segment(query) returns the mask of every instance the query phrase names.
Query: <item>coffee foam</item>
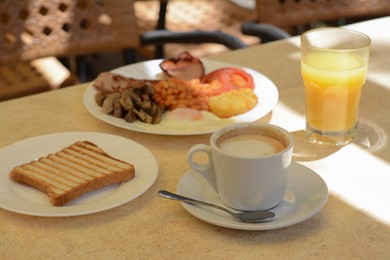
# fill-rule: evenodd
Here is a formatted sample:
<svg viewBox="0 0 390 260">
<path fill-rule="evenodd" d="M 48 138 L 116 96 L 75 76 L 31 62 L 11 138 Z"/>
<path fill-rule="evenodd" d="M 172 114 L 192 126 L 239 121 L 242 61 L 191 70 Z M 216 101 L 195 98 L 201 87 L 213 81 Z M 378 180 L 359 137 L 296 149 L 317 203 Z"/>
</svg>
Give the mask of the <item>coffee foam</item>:
<svg viewBox="0 0 390 260">
<path fill-rule="evenodd" d="M 276 129 L 263 126 L 247 126 L 227 131 L 220 136 L 217 140 L 217 146 L 222 150 L 228 153 L 250 157 L 265 156 L 271 155 L 282 151 L 289 146 L 289 141 L 287 136 L 281 132 Z"/>
</svg>

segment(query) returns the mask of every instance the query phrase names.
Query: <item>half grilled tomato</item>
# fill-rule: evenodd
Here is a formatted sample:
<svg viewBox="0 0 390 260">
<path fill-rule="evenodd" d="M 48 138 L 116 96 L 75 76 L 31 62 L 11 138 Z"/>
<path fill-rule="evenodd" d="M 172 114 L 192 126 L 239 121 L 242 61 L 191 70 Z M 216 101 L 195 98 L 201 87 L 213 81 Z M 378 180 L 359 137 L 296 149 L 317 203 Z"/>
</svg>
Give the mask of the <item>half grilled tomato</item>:
<svg viewBox="0 0 390 260">
<path fill-rule="evenodd" d="M 205 84 L 209 84 L 210 95 L 218 95 L 229 91 L 238 89 L 247 88 L 254 89 L 254 81 L 251 75 L 243 70 L 238 68 L 233 68 L 228 67 L 224 68 L 221 68 L 207 74 L 201 78 L 201 83 Z"/>
</svg>

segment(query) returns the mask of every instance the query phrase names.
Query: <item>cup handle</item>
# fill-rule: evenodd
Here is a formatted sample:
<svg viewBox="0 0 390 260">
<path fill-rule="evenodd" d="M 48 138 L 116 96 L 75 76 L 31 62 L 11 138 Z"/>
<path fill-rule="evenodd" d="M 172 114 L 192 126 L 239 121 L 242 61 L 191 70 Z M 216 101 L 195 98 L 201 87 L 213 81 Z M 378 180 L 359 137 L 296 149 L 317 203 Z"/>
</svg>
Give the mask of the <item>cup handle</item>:
<svg viewBox="0 0 390 260">
<path fill-rule="evenodd" d="M 217 193 L 218 193 L 217 185 L 216 184 L 214 172 L 213 170 L 212 157 L 211 147 L 209 145 L 201 144 L 197 144 L 193 146 L 192 146 L 188 154 L 188 162 L 189 164 L 194 170 L 205 178 Z M 208 161 L 204 164 L 200 164 L 196 163 L 193 159 L 193 155 L 197 152 L 202 152 L 206 153 L 208 157 Z"/>
</svg>

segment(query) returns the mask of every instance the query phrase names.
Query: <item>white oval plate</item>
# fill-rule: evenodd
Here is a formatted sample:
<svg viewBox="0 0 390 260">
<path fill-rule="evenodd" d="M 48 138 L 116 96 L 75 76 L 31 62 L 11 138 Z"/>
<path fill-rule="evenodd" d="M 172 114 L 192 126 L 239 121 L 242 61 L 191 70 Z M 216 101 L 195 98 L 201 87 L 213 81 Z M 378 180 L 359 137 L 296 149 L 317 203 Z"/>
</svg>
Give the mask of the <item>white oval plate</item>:
<svg viewBox="0 0 390 260">
<path fill-rule="evenodd" d="M 283 200 L 279 205 L 272 209 L 276 216 L 271 221 L 260 223 L 244 223 L 236 221 L 228 214 L 222 211 L 210 208 L 200 207 L 182 203 L 183 207 L 192 215 L 204 221 L 215 225 L 234 229 L 247 230 L 270 230 L 285 227 L 299 223 L 313 216 L 323 207 L 327 200 L 328 196 L 328 189 L 326 184 L 322 178 L 315 172 L 304 166 L 294 162 L 291 166 L 286 192 Z M 177 191 L 178 194 L 226 207 L 221 201 L 216 193 L 208 183 L 198 174 L 191 169 L 186 175 L 184 175 L 178 184 Z"/>
<path fill-rule="evenodd" d="M 254 70 L 232 64 L 208 60 L 202 60 L 205 67 L 206 73 L 213 71 L 219 68 L 228 67 L 233 67 L 240 68 L 252 75 L 255 83 L 255 87 L 254 91 L 258 98 L 258 105 L 246 113 L 216 122 L 212 122 L 208 121 L 203 124 L 189 121 L 185 129 L 173 124 L 162 127 L 158 124 L 157 125 L 147 124 L 138 121 L 133 123 L 128 123 L 123 119 L 108 115 L 102 112 L 102 108 L 95 102 L 95 98 L 96 91 L 92 84 L 87 88 L 84 94 L 84 105 L 91 114 L 97 118 L 109 124 L 134 131 L 153 134 L 168 135 L 188 135 L 209 134 L 223 127 L 232 123 L 245 122 L 252 122 L 261 118 L 270 112 L 274 108 L 277 103 L 279 95 L 278 91 L 274 83 L 268 78 L 262 74 Z M 120 67 L 112 71 L 114 72 L 129 77 L 140 79 L 155 79 L 162 72 L 159 66 L 162 60 L 152 60 Z"/>
<path fill-rule="evenodd" d="M 38 136 L 20 141 L 0 149 L 0 159 L 2 162 L 0 165 L 0 207 L 6 210 L 27 215 L 50 217 L 74 216 L 94 213 L 107 210 L 124 204 L 136 198 L 148 190 L 155 181 L 158 174 L 158 164 L 154 156 L 143 146 L 126 138 L 109 134 L 89 132 L 67 132 Z M 16 182 L 10 179 L 8 174 L 15 166 L 26 163 L 62 149 L 77 141 L 83 141 L 85 140 L 91 141 L 103 149 L 110 155 L 121 160 L 126 161 L 134 165 L 135 169 L 135 177 L 125 183 L 107 186 L 103 188 L 87 193 L 65 205 L 60 207 L 52 206 L 47 195 L 34 188 Z"/>
</svg>

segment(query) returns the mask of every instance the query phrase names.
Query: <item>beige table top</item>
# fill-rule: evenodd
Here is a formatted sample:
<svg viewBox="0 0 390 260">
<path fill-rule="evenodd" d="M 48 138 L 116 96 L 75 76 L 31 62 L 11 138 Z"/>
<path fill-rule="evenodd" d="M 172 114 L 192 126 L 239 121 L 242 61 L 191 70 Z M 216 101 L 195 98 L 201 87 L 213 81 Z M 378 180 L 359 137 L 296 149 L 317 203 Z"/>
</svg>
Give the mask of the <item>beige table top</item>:
<svg viewBox="0 0 390 260">
<path fill-rule="evenodd" d="M 262 119 L 292 131 L 296 139 L 294 154 L 295 161 L 317 172 L 326 182 L 330 191 L 328 201 L 319 213 L 302 223 L 279 229 L 264 231 L 249 231 L 230 229 L 208 224 L 190 215 L 179 203 L 162 199 L 156 193 L 161 189 L 176 191 L 176 185 L 189 168 L 186 162 L 186 153 L 191 146 L 197 143 L 208 143 L 209 135 L 191 136 L 164 136 L 144 134 L 121 129 L 103 122 L 90 115 L 83 105 L 82 98 L 86 85 L 75 86 L 56 91 L 0 103 L 0 148 L 23 139 L 43 134 L 72 131 L 88 131 L 108 133 L 126 137 L 143 145 L 153 153 L 159 164 L 159 175 L 153 186 L 140 197 L 126 204 L 107 211 L 83 216 L 52 218 L 27 216 L 0 209 L 0 259 L 20 259 L 26 257 L 30 259 L 155 259 L 190 258 L 201 259 L 226 258 L 233 259 L 286 258 L 299 259 L 312 257 L 332 259 L 358 258 L 366 259 L 390 257 L 390 159 L 389 133 L 390 129 L 390 36 L 388 32 L 390 17 L 353 25 L 355 29 L 363 31 L 372 37 L 372 50 L 368 77 L 361 102 L 361 122 L 359 138 L 356 142 L 339 149 L 321 147 L 308 144 L 303 137 L 304 121 L 303 87 L 300 75 L 298 39 L 276 42 L 242 50 L 226 53 L 208 58 L 250 67 L 261 72 L 273 80 L 279 89 L 280 99 L 273 112 Z"/>
</svg>

